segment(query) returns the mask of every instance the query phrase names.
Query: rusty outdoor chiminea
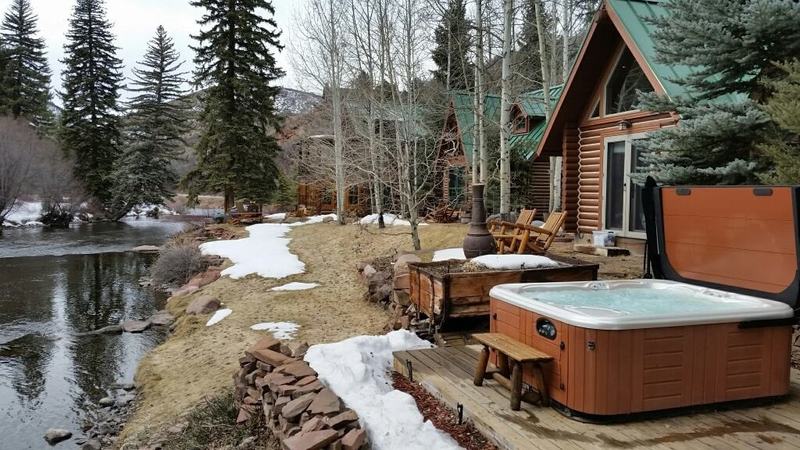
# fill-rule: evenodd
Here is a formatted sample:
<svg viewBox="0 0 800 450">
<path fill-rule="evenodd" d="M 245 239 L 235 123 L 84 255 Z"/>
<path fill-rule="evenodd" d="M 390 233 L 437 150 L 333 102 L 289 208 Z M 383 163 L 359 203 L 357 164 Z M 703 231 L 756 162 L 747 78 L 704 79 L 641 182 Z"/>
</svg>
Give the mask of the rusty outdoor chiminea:
<svg viewBox="0 0 800 450">
<path fill-rule="evenodd" d="M 484 184 L 472 184 L 473 196 L 473 202 L 471 220 L 467 235 L 463 243 L 463 248 L 466 258 L 470 259 L 478 256 L 497 253 L 497 248 L 494 238 L 487 228 L 486 223 L 486 212 L 484 200 Z"/>
</svg>

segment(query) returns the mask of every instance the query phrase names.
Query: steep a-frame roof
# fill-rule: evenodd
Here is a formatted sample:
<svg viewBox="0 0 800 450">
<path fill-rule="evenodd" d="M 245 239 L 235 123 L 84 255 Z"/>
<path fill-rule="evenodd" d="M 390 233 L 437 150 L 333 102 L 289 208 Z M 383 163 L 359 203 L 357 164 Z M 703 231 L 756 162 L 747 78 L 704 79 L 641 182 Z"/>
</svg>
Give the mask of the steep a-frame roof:
<svg viewBox="0 0 800 450">
<path fill-rule="evenodd" d="M 669 65 L 658 62 L 653 36 L 654 26 L 648 21 L 653 18 L 667 16 L 669 12 L 661 0 L 604 0 L 603 4 L 595 16 L 565 85 L 564 90 L 555 108 L 536 151 L 536 156 L 560 154 L 561 138 L 560 132 L 567 123 L 575 120 L 575 112 L 591 94 L 601 74 L 602 69 L 613 55 L 616 48 L 614 44 L 621 39 L 630 50 L 656 92 L 674 99 L 691 96 L 690 90 L 674 81 L 683 77 L 693 71 L 692 67 L 683 65 Z M 730 95 L 718 101 L 729 101 L 737 97 Z"/>
<path fill-rule="evenodd" d="M 529 159 L 535 155 L 537 146 L 543 135 L 547 125 L 546 119 L 544 99 L 544 90 L 542 89 L 522 94 L 515 102 L 527 116 L 539 119 L 531 128 L 528 133 L 520 134 L 513 134 L 509 140 L 510 148 L 517 152 L 526 159 Z M 557 102 L 563 90 L 563 85 L 557 85 L 550 88 L 550 102 Z"/>
<path fill-rule="evenodd" d="M 474 116 L 474 96 L 467 92 L 451 92 L 451 107 L 457 121 L 459 137 L 460 137 L 465 155 L 467 161 L 471 161 L 474 148 L 475 123 Z M 484 101 L 484 123 L 499 123 L 500 111 L 500 96 L 490 94 L 485 96 Z"/>
</svg>

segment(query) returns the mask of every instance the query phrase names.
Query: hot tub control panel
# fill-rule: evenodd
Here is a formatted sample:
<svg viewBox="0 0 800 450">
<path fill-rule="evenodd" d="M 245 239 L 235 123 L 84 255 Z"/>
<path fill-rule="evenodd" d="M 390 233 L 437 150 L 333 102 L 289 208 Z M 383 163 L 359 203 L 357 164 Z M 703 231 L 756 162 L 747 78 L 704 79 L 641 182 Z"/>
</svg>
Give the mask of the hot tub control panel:
<svg viewBox="0 0 800 450">
<path fill-rule="evenodd" d="M 550 340 L 555 340 L 557 333 L 555 325 L 548 319 L 544 318 L 539 318 L 536 322 L 536 329 L 538 334 Z"/>
</svg>

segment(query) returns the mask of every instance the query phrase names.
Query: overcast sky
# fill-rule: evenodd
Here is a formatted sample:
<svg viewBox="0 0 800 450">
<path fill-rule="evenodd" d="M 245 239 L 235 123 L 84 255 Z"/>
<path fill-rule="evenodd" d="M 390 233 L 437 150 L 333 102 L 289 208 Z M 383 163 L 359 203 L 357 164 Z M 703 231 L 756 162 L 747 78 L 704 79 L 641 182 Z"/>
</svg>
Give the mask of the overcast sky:
<svg viewBox="0 0 800 450">
<path fill-rule="evenodd" d="M 106 0 L 107 15 L 113 26 L 113 31 L 116 37 L 116 45 L 120 48 L 117 55 L 123 60 L 125 77 L 130 77 L 132 66 L 141 59 L 146 49 L 147 42 L 152 38 L 158 25 L 162 25 L 173 38 L 182 57 L 186 62 L 184 66 L 191 70 L 194 53 L 189 47 L 191 43 L 190 34 L 196 33 L 198 29 L 196 21 L 202 14 L 201 9 L 190 6 L 189 0 Z M 39 18 L 38 25 L 41 35 L 46 41 L 49 62 L 53 75 L 52 80 L 53 88 L 60 89 L 60 79 L 63 66 L 60 60 L 64 58 L 63 47 L 65 33 L 68 27 L 68 20 L 75 0 L 31 0 L 32 7 Z M 302 6 L 304 0 L 273 0 L 278 26 L 284 30 L 291 30 L 295 11 Z M 290 87 L 297 86 L 285 51 L 277 56 L 278 63 L 288 74 L 279 84 Z M 11 0 L 0 0 L 0 10 L 4 13 L 8 10 Z M 290 32 L 284 31 L 282 42 L 289 38 Z"/>
</svg>

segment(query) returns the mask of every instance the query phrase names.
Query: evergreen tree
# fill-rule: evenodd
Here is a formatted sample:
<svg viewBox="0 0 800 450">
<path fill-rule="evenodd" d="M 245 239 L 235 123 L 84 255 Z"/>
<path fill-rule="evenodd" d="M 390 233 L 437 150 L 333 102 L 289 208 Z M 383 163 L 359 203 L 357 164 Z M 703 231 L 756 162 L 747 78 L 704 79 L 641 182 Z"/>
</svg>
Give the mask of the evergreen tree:
<svg viewBox="0 0 800 450">
<path fill-rule="evenodd" d="M 37 17 L 33 12 L 29 0 L 14 0 L 9 10 L 4 16 L 0 30 L 2 34 L 2 47 L 0 81 L 3 87 L 0 93 L 0 109 L 16 118 L 23 116 L 37 127 L 48 127 L 53 119 L 48 106 L 50 98 L 50 71 L 45 55 L 45 41 L 37 36 Z"/>
<path fill-rule="evenodd" d="M 184 183 L 189 189 L 190 198 L 195 198 L 201 192 L 224 192 L 226 212 L 232 206 L 235 196 L 257 202 L 267 202 L 277 185 L 278 171 L 273 159 L 279 148 L 270 130 L 279 125 L 279 118 L 275 115 L 274 100 L 280 88 L 270 85 L 285 73 L 277 67 L 273 52 L 282 49 L 274 17 L 274 9 L 270 0 L 192 0 L 192 6 L 204 8 L 205 12 L 198 23 L 203 30 L 193 38 L 197 39 L 195 83 L 205 89 L 203 97 L 204 107 L 201 116 L 203 134 L 197 147 L 198 163 L 196 168 L 185 177 Z"/>
<path fill-rule="evenodd" d="M 779 81 L 769 82 L 767 87 L 774 90 L 774 94 L 769 101 L 765 108 L 780 129 L 775 135 L 760 147 L 770 162 L 771 169 L 761 176 L 763 182 L 774 184 L 800 184 L 800 60 L 795 59 L 792 62 L 780 65 L 779 68 L 787 73 L 786 78 Z"/>
<path fill-rule="evenodd" d="M 766 79 L 779 79 L 786 74 L 771 61 L 783 61 L 800 53 L 800 3 L 789 0 L 670 0 L 665 5 L 670 14 L 651 20 L 657 28 L 653 34 L 659 62 L 675 66 L 689 66 L 693 68 L 684 78 L 672 80 L 687 87 L 692 97 L 667 100 L 655 94 L 641 94 L 639 108 L 657 111 L 676 111 L 682 116 L 679 126 L 654 133 L 644 144 L 650 153 L 645 157 L 645 171 L 651 172 L 663 183 L 752 183 L 769 162 L 755 148 L 774 132 L 774 124 L 759 105 L 770 96 L 770 89 L 761 83 Z"/>
<path fill-rule="evenodd" d="M 514 79 L 515 88 L 514 90 L 518 93 L 526 92 L 536 90 L 541 88 L 542 76 L 538 34 L 535 17 L 534 0 L 526 0 L 523 4 L 523 22 L 518 37 L 518 46 L 513 56 L 514 72 L 520 75 Z M 546 12 L 542 23 L 551 24 L 552 20 Z"/>
<path fill-rule="evenodd" d="M 65 151 L 73 155 L 76 161 L 75 174 L 89 193 L 103 206 L 107 206 L 112 196 L 111 190 L 113 165 L 120 152 L 120 139 L 118 107 L 118 92 L 122 79 L 121 62 L 116 56 L 117 47 L 113 43 L 114 39 L 102 0 L 76 0 L 66 37 L 63 79 L 63 108 L 60 137 Z"/>
<path fill-rule="evenodd" d="M 114 186 L 113 215 L 115 219 L 121 218 L 135 206 L 143 204 L 161 204 L 175 195 L 171 190 L 178 180 L 171 164 L 180 157 L 181 148 L 184 143 L 182 136 L 188 129 L 187 125 L 189 105 L 184 100 L 186 93 L 182 87 L 186 80 L 180 70 L 182 63 L 172 40 L 163 27 L 158 26 L 155 37 L 150 41 L 145 57 L 133 71 L 134 77 L 130 91 L 135 94 L 127 106 L 129 112 L 124 130 L 124 153 L 116 162 L 113 177 Z"/>
<path fill-rule="evenodd" d="M 432 58 L 437 67 L 433 72 L 434 77 L 448 89 L 462 90 L 467 88 L 472 84 L 473 74 L 473 67 L 469 60 L 468 54 L 471 47 L 471 39 L 469 33 L 472 24 L 466 17 L 466 0 L 448 0 L 448 4 L 439 24 L 434 31 L 435 47 L 432 52 Z"/>
</svg>

